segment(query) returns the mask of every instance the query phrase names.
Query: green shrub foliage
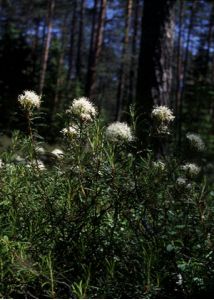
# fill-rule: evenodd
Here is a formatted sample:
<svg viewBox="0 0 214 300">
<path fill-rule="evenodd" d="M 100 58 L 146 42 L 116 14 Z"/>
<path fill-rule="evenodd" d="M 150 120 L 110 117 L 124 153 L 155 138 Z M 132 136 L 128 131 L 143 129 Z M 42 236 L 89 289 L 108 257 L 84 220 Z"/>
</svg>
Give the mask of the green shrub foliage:
<svg viewBox="0 0 214 300">
<path fill-rule="evenodd" d="M 164 151 L 155 153 L 152 146 L 145 154 L 136 146 L 138 142 L 134 136 L 134 122 L 130 127 L 125 123 L 113 124 L 107 128 L 99 118 L 95 109 L 85 98 L 81 98 L 64 114 L 65 126 L 61 133 L 61 149 L 50 151 L 40 143 L 33 126 L 34 114 L 33 104 L 24 106 L 24 113 L 28 121 L 28 136 L 14 131 L 11 146 L 1 154 L 0 199 L 0 296 L 4 298 L 35 298 L 144 298 L 167 297 L 189 297 L 208 293 L 212 289 L 213 273 L 213 225 L 214 211 L 212 186 L 207 186 L 202 157 L 202 152 L 190 161 L 184 155 L 177 158 L 166 150 L 166 139 L 162 137 L 163 129 L 159 138 L 160 145 L 164 141 Z M 164 128 L 164 133 L 169 135 L 168 129 Z"/>
</svg>

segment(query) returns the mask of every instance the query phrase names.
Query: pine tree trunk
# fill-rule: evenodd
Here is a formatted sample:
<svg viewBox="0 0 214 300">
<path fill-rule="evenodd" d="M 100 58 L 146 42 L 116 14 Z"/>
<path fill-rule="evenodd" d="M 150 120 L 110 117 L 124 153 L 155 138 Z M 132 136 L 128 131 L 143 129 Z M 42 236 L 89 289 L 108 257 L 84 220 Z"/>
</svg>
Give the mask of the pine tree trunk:
<svg viewBox="0 0 214 300">
<path fill-rule="evenodd" d="M 93 48 L 92 44 L 93 46 L 93 32 L 92 35 L 91 52 L 89 60 L 89 64 L 87 80 L 86 89 L 86 94 L 89 98 L 90 97 L 94 96 L 95 91 L 96 77 L 96 73 L 97 65 L 100 55 L 102 47 L 103 39 L 103 35 L 104 29 L 105 19 L 107 4 L 107 0 L 101 0 L 101 4 L 98 22 L 96 35 L 95 38 L 95 43 Z M 95 1 L 95 6 L 96 8 L 97 1 Z"/>
<path fill-rule="evenodd" d="M 50 43 L 51 43 L 52 31 L 53 11 L 54 13 L 55 0 L 50 0 L 48 4 L 47 23 L 47 33 L 45 43 L 43 58 L 42 63 L 39 88 L 39 93 L 42 94 L 44 86 L 46 73 L 47 68 L 47 64 L 49 55 Z"/>
<path fill-rule="evenodd" d="M 212 9 L 210 15 L 209 27 L 207 43 L 207 56 L 206 60 L 207 60 L 206 64 L 207 72 L 211 78 L 210 84 L 213 85 L 214 85 L 214 56 L 212 57 L 211 64 L 212 66 L 211 71 L 212 72 L 208 73 L 209 69 L 210 58 L 212 41 L 214 33 L 214 5 L 212 2 Z M 210 110 L 209 108 L 210 116 L 211 116 L 210 119 L 213 120 L 214 118 L 214 101 L 212 101 L 210 105 Z M 212 133 L 214 130 L 214 124 L 212 127 Z M 213 53 L 212 54 L 213 56 Z"/>
<path fill-rule="evenodd" d="M 32 44 L 32 61 L 33 59 L 32 68 L 32 75 L 35 79 L 36 77 L 36 67 L 38 62 L 38 58 L 37 54 L 39 43 L 39 34 L 40 20 L 41 19 L 37 18 L 35 20 L 35 33 L 34 38 Z M 38 82 L 37 83 L 38 85 Z"/>
<path fill-rule="evenodd" d="M 189 56 L 189 50 L 191 38 L 191 34 L 193 29 L 195 12 L 196 12 L 197 2 L 193 2 L 193 6 L 192 6 L 189 24 L 187 36 L 185 52 L 184 63 L 184 68 L 182 78 L 183 78 L 182 83 L 181 91 L 180 100 L 178 104 L 178 145 L 179 149 L 181 147 L 182 137 L 182 126 L 183 120 L 182 121 L 183 108 L 183 103 L 185 91 L 186 84 L 186 80 L 188 68 Z"/>
<path fill-rule="evenodd" d="M 205 69 L 206 67 L 206 73 L 207 73 L 209 65 L 210 56 L 210 52 L 211 48 L 212 40 L 214 32 L 214 5 L 212 2 L 212 8 L 210 13 L 210 17 L 208 30 L 207 43 L 207 47 L 206 60 L 206 64 Z"/>
<path fill-rule="evenodd" d="M 91 30 L 90 45 L 88 61 L 88 65 L 86 82 L 85 91 L 85 95 L 89 96 L 90 88 L 90 82 L 91 70 L 91 66 L 93 62 L 94 51 L 95 47 L 95 33 L 97 25 L 97 18 L 98 4 L 98 0 L 94 0 L 93 12 L 92 25 Z"/>
<path fill-rule="evenodd" d="M 79 33 L 78 38 L 77 51 L 76 68 L 76 76 L 78 81 L 80 81 L 82 78 L 82 62 L 83 48 L 82 50 L 84 37 L 83 35 L 84 33 L 84 16 L 85 4 L 85 0 L 81 0 L 80 10 L 79 19 Z"/>
<path fill-rule="evenodd" d="M 177 44 L 178 42 L 177 49 L 177 54 L 176 61 L 177 59 L 176 66 L 176 90 L 175 109 L 175 113 L 177 117 L 179 112 L 180 111 L 178 111 L 180 103 L 181 97 L 182 85 L 183 75 L 183 71 L 182 52 L 182 30 L 183 18 L 184 8 L 184 4 L 183 0 L 180 0 L 179 5 L 179 21 L 178 25 L 179 29 L 178 34 L 178 39 Z M 176 128 L 179 128 L 179 125 L 178 118 L 176 118 Z"/>
<path fill-rule="evenodd" d="M 74 3 L 73 10 L 73 14 L 71 24 L 70 42 L 69 55 L 68 62 L 68 66 L 67 81 L 69 82 L 72 76 L 73 66 L 74 58 L 75 44 L 75 40 L 77 25 L 77 0 L 75 0 Z"/>
<path fill-rule="evenodd" d="M 46 35 L 46 30 L 47 26 L 46 21 L 47 17 L 46 19 L 45 17 L 42 23 L 42 36 L 41 41 L 42 49 L 46 48 L 45 47 Z"/>
<path fill-rule="evenodd" d="M 129 80 L 129 95 L 130 103 L 132 103 L 134 98 L 135 98 L 135 90 L 134 85 L 136 81 L 136 71 L 137 67 L 136 63 L 137 49 L 138 33 L 139 29 L 139 15 L 140 1 L 138 0 L 135 1 L 134 16 L 134 24 L 132 40 L 131 57 L 130 71 Z"/>
<path fill-rule="evenodd" d="M 58 60 L 57 73 L 57 77 L 55 89 L 55 93 L 54 100 L 52 108 L 52 118 L 59 105 L 60 92 L 61 86 L 63 82 L 62 71 L 63 63 L 64 61 L 65 51 L 67 43 L 67 16 L 65 16 L 64 21 L 62 25 L 61 32 L 61 47 Z"/>
<path fill-rule="evenodd" d="M 139 139 L 139 144 L 142 140 L 143 148 L 147 147 L 151 112 L 154 105 L 168 105 L 170 97 L 172 74 L 171 64 L 173 48 L 173 10 L 176 0 L 157 0 L 159 1 L 144 0 L 144 4 L 142 22 L 142 30 L 139 60 L 138 75 L 136 98 L 136 106 L 138 115 L 137 128 L 137 135 Z"/>
<path fill-rule="evenodd" d="M 131 21 L 132 4 L 132 0 L 127 0 L 126 10 L 125 23 L 125 30 L 123 43 L 123 47 L 121 64 L 119 72 L 119 81 L 117 95 L 116 119 L 116 120 L 120 120 L 122 112 L 124 100 L 124 90 L 126 83 L 127 76 L 129 64 L 128 66 L 128 52 L 129 40 L 129 36 Z"/>
</svg>

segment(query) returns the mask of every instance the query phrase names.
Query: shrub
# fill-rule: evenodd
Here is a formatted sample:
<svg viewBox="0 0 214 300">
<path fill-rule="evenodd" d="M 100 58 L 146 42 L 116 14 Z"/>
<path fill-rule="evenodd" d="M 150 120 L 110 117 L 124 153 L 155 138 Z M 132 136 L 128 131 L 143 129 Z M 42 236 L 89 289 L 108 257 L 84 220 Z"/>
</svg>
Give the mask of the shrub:
<svg viewBox="0 0 214 300">
<path fill-rule="evenodd" d="M 80 118 L 67 114 L 65 135 L 62 134 L 62 147 L 55 152 L 37 151 L 40 146 L 32 126 L 34 112 L 28 107 L 29 136 L 24 136 L 20 133 L 14 133 L 11 148 L 6 152 L 2 153 L 0 186 L 1 204 L 0 219 L 1 232 L 0 241 L 0 274 L 1 278 L 0 291 L 1 297 L 76 298 L 144 298 L 167 297 L 190 297 L 194 294 L 206 291 L 213 279 L 213 220 L 214 208 L 212 199 L 213 195 L 206 186 L 206 180 L 202 172 L 196 177 L 182 177 L 184 171 L 181 166 L 185 161 L 168 155 L 158 160 L 156 154 L 150 151 L 143 157 L 136 147 L 136 138 L 111 140 L 106 133 L 106 127 L 99 118 Z M 67 135 L 70 127 L 75 129 L 78 134 Z M 23 157 L 17 160 L 16 152 Z"/>
</svg>

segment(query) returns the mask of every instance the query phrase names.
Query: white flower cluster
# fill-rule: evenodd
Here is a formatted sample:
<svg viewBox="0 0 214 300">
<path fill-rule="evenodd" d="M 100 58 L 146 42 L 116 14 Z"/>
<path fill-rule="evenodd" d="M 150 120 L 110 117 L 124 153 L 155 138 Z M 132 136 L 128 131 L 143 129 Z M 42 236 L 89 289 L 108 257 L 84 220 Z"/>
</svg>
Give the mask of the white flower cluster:
<svg viewBox="0 0 214 300">
<path fill-rule="evenodd" d="M 183 177 L 178 177 L 176 181 L 176 186 L 180 189 L 187 189 L 187 190 L 191 189 L 192 185 L 190 182 L 189 184 L 187 178 Z"/>
<path fill-rule="evenodd" d="M 37 161 L 37 165 L 39 169 L 40 170 L 45 170 L 46 168 L 44 164 L 41 160 L 39 160 Z"/>
<path fill-rule="evenodd" d="M 176 184 L 180 187 L 185 187 L 187 183 L 187 179 L 182 177 L 178 177 L 176 181 Z"/>
<path fill-rule="evenodd" d="M 18 98 L 19 103 L 26 109 L 39 108 L 41 104 L 41 96 L 37 95 L 34 91 L 26 90 L 22 93 L 24 94 L 19 95 Z"/>
<path fill-rule="evenodd" d="M 196 164 L 192 163 L 188 163 L 182 166 L 181 167 L 181 168 L 185 173 L 191 177 L 193 177 L 197 176 L 200 172 L 200 166 L 199 168 Z"/>
<path fill-rule="evenodd" d="M 3 161 L 2 160 L 1 158 L 0 161 L 0 167 L 1 169 L 4 165 Z"/>
<path fill-rule="evenodd" d="M 61 132 L 63 135 L 71 139 L 78 136 L 79 135 L 78 128 L 77 130 L 76 126 L 72 125 L 74 126 L 70 126 L 67 128 L 62 129 Z"/>
<path fill-rule="evenodd" d="M 54 155 L 58 158 L 62 158 L 64 154 L 64 152 L 60 149 L 56 149 L 58 148 L 54 149 L 51 153 Z"/>
<path fill-rule="evenodd" d="M 180 286 L 183 284 L 183 278 L 181 274 L 180 273 L 177 275 L 177 279 L 176 283 L 179 287 Z"/>
<path fill-rule="evenodd" d="M 131 130 L 131 129 L 126 123 L 120 122 L 114 122 L 107 127 L 106 131 L 106 135 L 109 140 L 113 142 L 120 142 L 124 141 L 125 142 L 129 142 L 133 140 L 133 136 Z"/>
<path fill-rule="evenodd" d="M 157 133 L 160 134 L 169 134 L 168 127 L 169 123 L 174 120 L 175 117 L 174 116 L 171 110 L 166 106 L 156 106 L 152 111 L 151 116 L 154 121 L 155 121 Z"/>
<path fill-rule="evenodd" d="M 14 171 L 15 173 L 17 169 L 16 164 L 12 163 L 6 163 L 5 166 L 7 171 L 13 173 Z"/>
<path fill-rule="evenodd" d="M 26 167 L 30 169 L 33 167 L 33 168 L 37 168 L 42 171 L 45 170 L 46 170 L 46 168 L 44 164 L 41 160 L 32 160 L 32 161 L 26 164 Z"/>
<path fill-rule="evenodd" d="M 92 121 L 97 114 L 97 111 L 93 104 L 86 98 L 84 97 L 82 97 L 78 99 L 74 99 L 72 104 L 70 108 L 65 112 L 70 113 L 75 115 L 75 116 L 79 117 L 81 121 L 88 122 Z"/>
<path fill-rule="evenodd" d="M 157 160 L 159 161 L 153 162 L 153 167 L 158 170 L 163 171 L 164 171 L 166 167 L 165 162 L 164 164 L 161 160 Z"/>
<path fill-rule="evenodd" d="M 16 155 L 13 157 L 15 162 L 24 162 L 25 161 L 24 158 L 23 159 L 20 155 Z"/>
<path fill-rule="evenodd" d="M 172 112 L 168 107 L 164 106 L 158 106 L 153 109 L 151 114 L 152 118 L 153 118 L 160 122 L 164 122 L 169 123 L 169 122 L 174 120 L 175 117 L 174 117 Z"/>
<path fill-rule="evenodd" d="M 205 145 L 203 141 L 199 135 L 198 134 L 188 133 L 186 136 L 186 137 L 190 144 L 192 148 L 200 152 L 204 150 L 205 149 Z"/>
<path fill-rule="evenodd" d="M 35 151 L 39 154 L 44 154 L 45 153 L 45 149 L 43 147 L 39 147 L 39 146 L 35 148 Z"/>
</svg>

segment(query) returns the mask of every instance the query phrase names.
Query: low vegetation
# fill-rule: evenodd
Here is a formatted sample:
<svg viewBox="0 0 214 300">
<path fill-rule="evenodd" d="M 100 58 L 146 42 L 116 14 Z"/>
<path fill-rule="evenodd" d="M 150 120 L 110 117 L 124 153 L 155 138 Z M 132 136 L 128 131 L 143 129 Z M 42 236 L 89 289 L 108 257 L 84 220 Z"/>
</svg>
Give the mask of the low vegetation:
<svg viewBox="0 0 214 300">
<path fill-rule="evenodd" d="M 33 124 L 41 99 L 34 92 L 26 91 L 19 98 L 19 102 L 28 121 L 28 135 L 18 132 L 14 132 L 11 145 L 1 154 L 0 201 L 0 297 L 6 298 L 141 298 L 205 296 L 211 292 L 214 277 L 213 228 L 214 210 L 212 185 L 207 176 L 207 166 L 202 158 L 207 146 L 198 135 L 187 133 L 186 144 L 178 154 L 173 147 L 173 136 L 170 128 L 174 118 L 173 113 L 166 107 L 157 107 L 153 109 L 149 149 L 140 151 L 135 134 L 135 117 L 132 107 L 131 112 L 132 126 L 118 122 L 105 126 L 99 117 L 97 109 L 85 98 L 76 99 L 62 117 L 65 121 L 65 128 L 61 130 L 62 143 L 60 148 L 49 152 L 45 144 L 37 135 Z"/>
</svg>

